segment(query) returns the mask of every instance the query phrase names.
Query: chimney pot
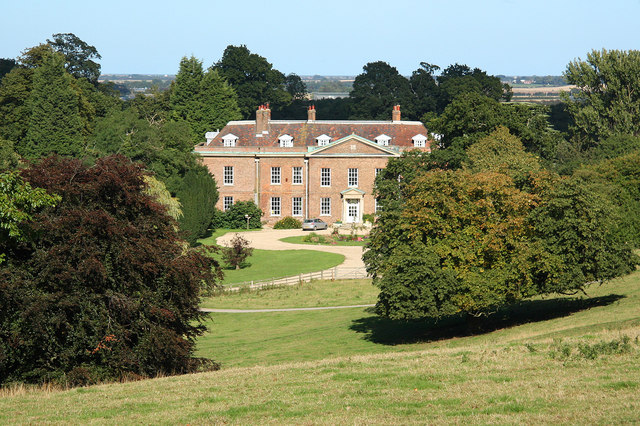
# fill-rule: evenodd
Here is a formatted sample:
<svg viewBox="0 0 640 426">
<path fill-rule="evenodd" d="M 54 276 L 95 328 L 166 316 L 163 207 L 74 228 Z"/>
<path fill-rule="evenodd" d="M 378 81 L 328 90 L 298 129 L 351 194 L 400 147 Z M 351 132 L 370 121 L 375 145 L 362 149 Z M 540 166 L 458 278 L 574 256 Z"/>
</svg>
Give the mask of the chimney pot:
<svg viewBox="0 0 640 426">
<path fill-rule="evenodd" d="M 315 106 L 313 105 L 308 108 L 308 121 L 315 121 L 316 119 L 316 113 Z"/>
<path fill-rule="evenodd" d="M 400 105 L 396 105 L 393 107 L 392 114 L 392 122 L 401 121 L 401 118 Z"/>
</svg>

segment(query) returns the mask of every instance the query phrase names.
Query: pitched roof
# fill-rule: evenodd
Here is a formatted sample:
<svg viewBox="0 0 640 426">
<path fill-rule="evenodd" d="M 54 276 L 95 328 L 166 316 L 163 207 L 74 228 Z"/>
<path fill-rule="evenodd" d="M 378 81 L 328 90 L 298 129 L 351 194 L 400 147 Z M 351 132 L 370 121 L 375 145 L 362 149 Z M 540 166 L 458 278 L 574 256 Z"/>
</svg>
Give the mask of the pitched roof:
<svg viewBox="0 0 640 426">
<path fill-rule="evenodd" d="M 208 148 L 215 149 L 222 146 L 222 138 L 231 133 L 239 137 L 236 146 L 241 147 L 264 147 L 279 146 L 279 137 L 286 134 L 292 136 L 294 146 L 317 146 L 317 137 L 325 134 L 335 141 L 350 135 L 355 134 L 368 140 L 373 141 L 377 136 L 384 135 L 391 137 L 389 144 L 401 147 L 413 147 L 412 138 L 419 134 L 428 134 L 427 129 L 420 121 L 326 121 L 322 120 L 302 121 L 270 120 L 268 126 L 269 130 L 268 134 L 256 135 L 256 122 L 252 120 L 245 121 L 230 121 L 208 145 L 200 144 L 198 151 L 206 150 Z"/>
</svg>

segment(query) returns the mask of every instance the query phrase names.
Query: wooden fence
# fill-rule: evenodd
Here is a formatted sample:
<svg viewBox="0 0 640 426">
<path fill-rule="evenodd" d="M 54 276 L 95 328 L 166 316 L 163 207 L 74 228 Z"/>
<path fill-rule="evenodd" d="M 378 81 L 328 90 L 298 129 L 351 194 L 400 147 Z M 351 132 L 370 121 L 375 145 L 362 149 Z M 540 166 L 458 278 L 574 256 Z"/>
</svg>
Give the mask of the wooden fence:
<svg viewBox="0 0 640 426">
<path fill-rule="evenodd" d="M 368 276 L 365 268 L 345 268 L 335 267 L 331 269 L 317 272 L 299 274 L 295 276 L 283 277 L 276 277 L 264 280 L 256 281 L 248 281 L 223 285 L 222 287 L 224 291 L 239 291 L 247 288 L 252 290 L 265 288 L 287 286 L 297 285 L 304 282 L 309 282 L 315 280 L 359 279 L 367 278 Z"/>
</svg>

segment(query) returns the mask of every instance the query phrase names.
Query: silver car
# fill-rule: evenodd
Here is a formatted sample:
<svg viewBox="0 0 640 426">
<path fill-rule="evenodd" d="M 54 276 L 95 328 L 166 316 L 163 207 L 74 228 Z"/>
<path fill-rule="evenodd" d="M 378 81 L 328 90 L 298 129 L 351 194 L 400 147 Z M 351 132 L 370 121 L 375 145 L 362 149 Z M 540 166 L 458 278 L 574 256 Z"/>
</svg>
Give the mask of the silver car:
<svg viewBox="0 0 640 426">
<path fill-rule="evenodd" d="M 326 222 L 322 221 L 321 219 L 313 218 L 311 219 L 306 219 L 303 221 L 302 228 L 304 230 L 313 230 L 313 231 L 321 229 L 327 229 L 328 226 Z"/>
</svg>

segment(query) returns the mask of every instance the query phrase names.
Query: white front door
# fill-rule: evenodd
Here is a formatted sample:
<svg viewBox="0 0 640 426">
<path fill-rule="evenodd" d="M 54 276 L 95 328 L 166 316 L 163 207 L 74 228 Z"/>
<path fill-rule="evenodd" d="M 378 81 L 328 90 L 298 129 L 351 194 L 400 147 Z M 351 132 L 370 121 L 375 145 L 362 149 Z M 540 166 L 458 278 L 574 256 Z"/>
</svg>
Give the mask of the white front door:
<svg viewBox="0 0 640 426">
<path fill-rule="evenodd" d="M 359 221 L 359 200 L 357 199 L 347 199 L 347 213 L 346 222 L 349 223 L 354 223 Z"/>
</svg>

